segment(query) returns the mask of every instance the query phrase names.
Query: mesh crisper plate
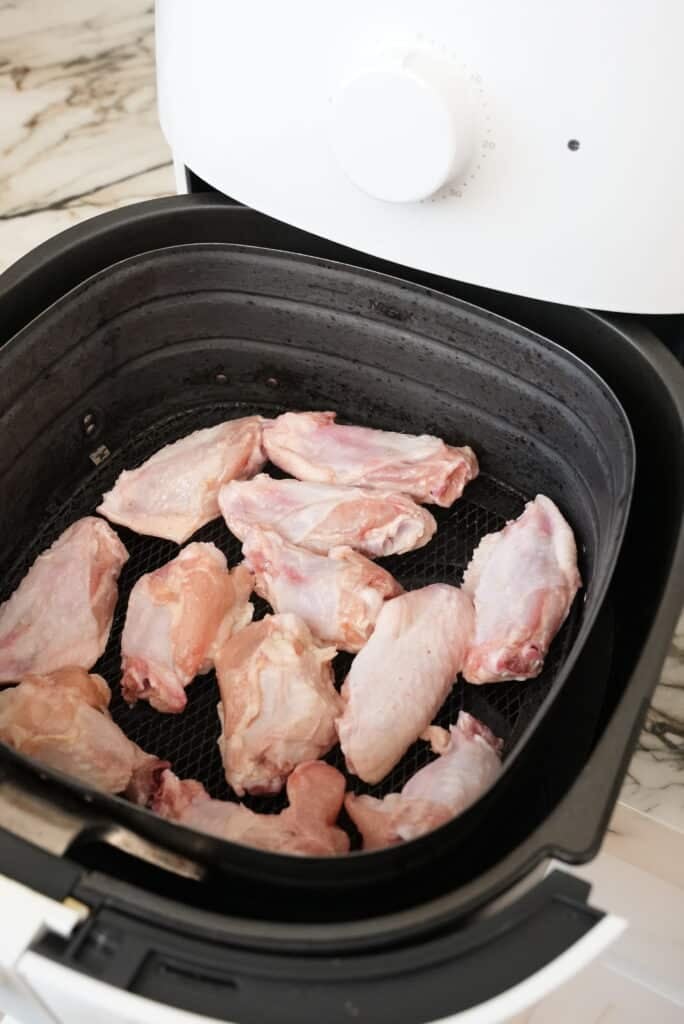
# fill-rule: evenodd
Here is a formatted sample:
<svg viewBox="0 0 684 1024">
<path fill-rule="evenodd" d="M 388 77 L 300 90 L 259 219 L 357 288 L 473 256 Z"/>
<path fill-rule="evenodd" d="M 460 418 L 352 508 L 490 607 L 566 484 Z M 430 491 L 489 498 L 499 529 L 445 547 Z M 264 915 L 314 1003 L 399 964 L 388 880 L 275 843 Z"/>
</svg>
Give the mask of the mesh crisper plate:
<svg viewBox="0 0 684 1024">
<path fill-rule="evenodd" d="M 233 796 L 224 778 L 217 742 L 220 729 L 216 709 L 219 694 L 214 672 L 196 679 L 187 690 L 188 705 L 181 715 L 164 715 L 142 702 L 129 709 L 120 695 L 120 641 L 130 589 L 140 576 L 161 566 L 177 554 L 179 547 L 172 542 L 142 536 L 115 526 L 130 555 L 119 579 L 119 598 L 107 649 L 93 670 L 102 674 L 112 688 L 111 711 L 114 719 L 129 737 L 147 751 L 170 761 L 178 777 L 199 779 L 214 798 L 229 799 Z M 433 582 L 458 583 L 476 545 L 485 534 L 501 528 L 507 519 L 520 515 L 526 498 L 498 480 L 482 476 L 467 487 L 465 496 L 448 509 L 430 507 L 438 522 L 438 531 L 428 546 L 405 555 L 380 560 L 409 591 Z M 10 595 L 36 557 L 79 517 L 93 513 L 104 491 L 110 489 L 122 468 L 132 469 L 164 445 L 195 430 L 229 418 L 257 413 L 275 415 L 286 410 L 225 403 L 192 408 L 162 419 L 140 431 L 130 430 L 131 440 L 100 464 L 66 502 L 49 514 L 31 545 L 23 552 L 3 581 L 2 601 Z M 571 615 L 552 646 L 543 672 L 536 680 L 473 687 L 458 679 L 435 721 L 444 727 L 454 722 L 463 707 L 484 721 L 504 740 L 508 752 L 545 697 L 573 641 L 579 622 L 579 602 L 575 602 Z M 433 757 L 427 743 L 418 741 L 382 783 L 370 787 L 352 775 L 347 775 L 349 789 L 379 796 L 400 789 L 409 777 Z M 224 552 L 231 567 L 241 559 L 241 544 L 228 530 L 220 518 L 201 529 L 192 539 L 213 542 Z M 286 803 L 285 794 L 274 797 L 246 797 L 244 803 L 261 812 L 278 812 Z M 335 660 L 336 678 L 340 686 L 352 660 L 343 652 Z M 347 774 L 339 746 L 326 759 Z M 257 619 L 269 610 L 265 602 L 253 595 Z M 268 465 L 264 472 L 283 475 Z"/>
</svg>

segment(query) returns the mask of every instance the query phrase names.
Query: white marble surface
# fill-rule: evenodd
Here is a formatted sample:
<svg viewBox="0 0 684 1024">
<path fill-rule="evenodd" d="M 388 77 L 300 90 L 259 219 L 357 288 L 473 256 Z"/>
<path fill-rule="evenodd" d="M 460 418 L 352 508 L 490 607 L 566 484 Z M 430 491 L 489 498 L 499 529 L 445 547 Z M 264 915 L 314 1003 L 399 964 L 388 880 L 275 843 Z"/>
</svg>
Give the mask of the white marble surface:
<svg viewBox="0 0 684 1024">
<path fill-rule="evenodd" d="M 655 692 L 621 795 L 623 802 L 668 825 L 684 830 L 684 613 L 680 618 L 662 671 L 660 683 Z"/>
<path fill-rule="evenodd" d="M 0 271 L 36 245 L 61 230 L 102 211 L 175 191 L 169 151 L 158 126 L 155 98 L 153 4 L 132 0 L 72 0 L 68 4 L 49 0 L 1 0 L 0 5 Z"/>
<path fill-rule="evenodd" d="M 155 103 L 153 4 L 144 0 L 71 0 L 70 4 L 42 0 L 0 0 L 0 270 L 42 241 L 65 228 L 98 213 L 136 201 L 174 192 L 170 153 L 158 126 Z M 684 621 L 682 617 L 622 793 L 622 802 L 676 828 L 684 829 Z"/>
</svg>

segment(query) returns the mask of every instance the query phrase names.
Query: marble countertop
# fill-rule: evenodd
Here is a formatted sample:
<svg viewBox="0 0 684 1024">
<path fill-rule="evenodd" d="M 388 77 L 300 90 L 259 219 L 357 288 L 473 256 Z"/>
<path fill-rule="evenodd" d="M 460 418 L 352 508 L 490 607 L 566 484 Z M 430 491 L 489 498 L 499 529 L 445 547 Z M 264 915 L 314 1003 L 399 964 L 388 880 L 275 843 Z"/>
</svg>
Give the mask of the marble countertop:
<svg viewBox="0 0 684 1024">
<path fill-rule="evenodd" d="M 142 0 L 73 0 L 68 4 L 56 4 L 50 0 L 0 0 L 0 99 L 2 147 L 0 162 L 0 271 L 45 239 L 98 213 L 144 199 L 174 193 L 174 181 L 170 153 L 159 128 L 155 104 L 153 4 Z M 684 830 L 684 620 L 682 616 L 620 797 L 623 804 L 675 828 Z"/>
</svg>

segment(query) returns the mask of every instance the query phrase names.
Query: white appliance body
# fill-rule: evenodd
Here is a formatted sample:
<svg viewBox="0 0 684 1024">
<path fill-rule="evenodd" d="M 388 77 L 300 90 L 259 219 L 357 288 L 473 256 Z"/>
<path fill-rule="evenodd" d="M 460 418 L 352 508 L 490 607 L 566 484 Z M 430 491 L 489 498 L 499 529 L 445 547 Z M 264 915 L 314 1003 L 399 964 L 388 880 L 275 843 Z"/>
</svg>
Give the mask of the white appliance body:
<svg viewBox="0 0 684 1024">
<path fill-rule="evenodd" d="M 158 1024 L 222 1024 L 219 1019 L 161 1004 L 76 972 L 31 950 L 30 943 L 49 930 L 67 939 L 79 921 L 87 917 L 88 908 L 73 901 L 58 903 L 0 875 L 0 899 L 10 921 L 20 923 L 19 927 L 6 928 L 0 935 L 0 1014 L 5 1024 Z M 523 982 L 476 1006 L 443 1019 L 435 1024 L 499 1024 L 528 1009 L 600 956 L 624 931 L 627 922 L 615 915 L 606 915 L 600 922 L 553 961 Z"/>
<path fill-rule="evenodd" d="M 490 0 L 351 0 L 339 6 L 308 0 L 256 0 L 248 5 L 216 0 L 157 0 L 158 91 L 162 126 L 177 160 L 222 192 L 262 212 L 355 249 L 447 277 L 531 297 L 607 310 L 646 313 L 684 312 L 684 134 L 682 130 L 684 7 L 680 0 L 576 0 L 565 2 Z"/>
</svg>

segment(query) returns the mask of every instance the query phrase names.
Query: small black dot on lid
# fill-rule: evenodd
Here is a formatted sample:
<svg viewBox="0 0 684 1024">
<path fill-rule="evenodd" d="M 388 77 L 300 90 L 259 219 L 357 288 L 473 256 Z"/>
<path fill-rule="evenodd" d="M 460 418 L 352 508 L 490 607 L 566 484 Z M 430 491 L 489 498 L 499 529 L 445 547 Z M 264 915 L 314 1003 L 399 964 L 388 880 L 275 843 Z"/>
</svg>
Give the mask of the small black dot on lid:
<svg viewBox="0 0 684 1024">
<path fill-rule="evenodd" d="M 575 151 L 579 150 L 580 146 L 579 140 L 575 139 L 570 139 L 567 144 L 568 149 L 574 152 Z"/>
</svg>

